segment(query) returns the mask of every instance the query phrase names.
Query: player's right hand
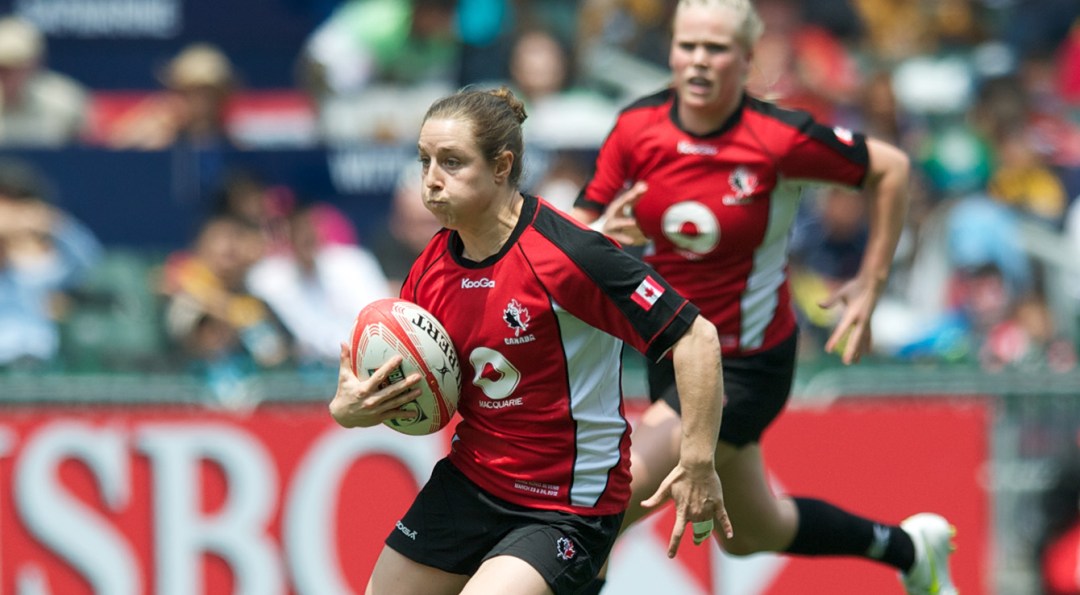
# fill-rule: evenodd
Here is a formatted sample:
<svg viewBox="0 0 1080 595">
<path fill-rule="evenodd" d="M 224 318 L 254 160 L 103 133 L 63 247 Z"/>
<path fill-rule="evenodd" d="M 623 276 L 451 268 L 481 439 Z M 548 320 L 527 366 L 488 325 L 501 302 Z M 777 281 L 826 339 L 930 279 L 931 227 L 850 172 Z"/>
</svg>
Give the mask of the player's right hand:
<svg viewBox="0 0 1080 595">
<path fill-rule="evenodd" d="M 648 190 L 647 184 L 642 181 L 638 181 L 612 201 L 605 211 L 602 232 L 625 246 L 642 246 L 648 241 L 638 226 L 633 210 L 636 204 Z"/>
<path fill-rule="evenodd" d="M 391 384 L 387 379 L 391 372 L 401 365 L 403 358 L 399 355 L 394 355 L 367 378 L 359 378 L 352 369 L 350 346 L 342 342 L 337 392 L 329 405 L 331 416 L 343 427 L 370 427 L 391 419 L 412 419 L 418 412 L 402 409 L 421 395 L 421 388 L 414 386 L 423 379 L 421 373 L 413 373 L 402 381 Z"/>
<path fill-rule="evenodd" d="M 734 537 L 734 531 L 724 503 L 723 492 L 719 477 L 711 465 L 686 467 L 680 462 L 667 476 L 652 496 L 640 503 L 646 509 L 654 509 L 669 499 L 674 501 L 676 516 L 670 539 L 667 553 L 669 558 L 675 558 L 688 523 L 693 527 L 695 546 L 707 541 L 714 528 L 718 528 L 729 538 Z M 706 525 L 709 529 L 698 532 L 699 528 L 705 529 Z"/>
</svg>

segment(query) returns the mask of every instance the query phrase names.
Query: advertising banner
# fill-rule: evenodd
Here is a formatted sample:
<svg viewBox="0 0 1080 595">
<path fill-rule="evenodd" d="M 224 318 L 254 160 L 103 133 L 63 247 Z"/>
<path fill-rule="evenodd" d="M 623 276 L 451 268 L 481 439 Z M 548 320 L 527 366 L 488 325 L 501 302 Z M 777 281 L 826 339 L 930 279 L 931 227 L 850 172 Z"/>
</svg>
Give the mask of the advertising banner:
<svg viewBox="0 0 1080 595">
<path fill-rule="evenodd" d="M 7 408 L 0 422 L 0 593 L 19 595 L 328 594 L 361 593 L 385 537 L 448 447 L 449 431 L 427 437 L 405 436 L 384 428 L 344 430 L 331 421 L 323 403 L 267 405 L 245 414 L 156 405 L 134 408 Z M 989 593 L 986 566 L 989 549 L 989 502 L 979 478 L 987 463 L 989 412 L 979 405 L 934 400 L 900 401 L 876 399 L 865 402 L 847 402 L 822 410 L 791 410 L 766 437 L 764 447 L 776 490 L 825 499 L 860 513 L 894 522 L 914 512 L 933 509 L 946 515 L 960 529 L 953 571 L 962 593 Z M 609 594 L 659 593 L 747 595 L 900 593 L 894 572 L 860 560 L 811 561 L 763 555 L 739 559 L 724 557 L 715 544 L 695 549 L 687 539 L 675 561 L 663 554 L 672 522 L 669 509 L 635 527 L 613 552 Z"/>
</svg>

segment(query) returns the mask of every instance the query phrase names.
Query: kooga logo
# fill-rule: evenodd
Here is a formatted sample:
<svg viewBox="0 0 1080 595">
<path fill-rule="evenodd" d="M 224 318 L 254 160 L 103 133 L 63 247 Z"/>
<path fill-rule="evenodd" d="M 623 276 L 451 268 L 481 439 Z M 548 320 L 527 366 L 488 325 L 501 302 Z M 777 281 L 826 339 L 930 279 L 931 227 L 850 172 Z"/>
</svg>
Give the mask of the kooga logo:
<svg viewBox="0 0 1080 595">
<path fill-rule="evenodd" d="M 686 141 L 679 141 L 677 144 L 677 151 L 679 154 L 694 155 L 716 155 L 718 152 L 718 148 L 714 146 L 705 144 L 697 144 Z"/>
<path fill-rule="evenodd" d="M 482 278 L 474 281 L 468 278 L 463 278 L 462 281 L 461 288 L 465 289 L 480 288 L 495 288 L 495 281 L 487 278 Z"/>
</svg>

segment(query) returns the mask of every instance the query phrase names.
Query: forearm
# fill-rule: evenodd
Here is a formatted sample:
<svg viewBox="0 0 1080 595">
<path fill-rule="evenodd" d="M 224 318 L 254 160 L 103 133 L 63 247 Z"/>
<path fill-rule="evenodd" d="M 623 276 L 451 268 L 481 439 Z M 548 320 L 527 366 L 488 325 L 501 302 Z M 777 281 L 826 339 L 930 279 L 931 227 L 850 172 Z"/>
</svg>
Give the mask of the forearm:
<svg viewBox="0 0 1080 595">
<path fill-rule="evenodd" d="M 908 157 L 896 147 L 871 139 L 870 144 L 872 170 L 865 189 L 870 195 L 870 223 L 869 236 L 860 269 L 859 275 L 869 280 L 880 293 L 886 284 L 896 248 L 903 230 L 909 202 L 908 188 L 910 165 Z"/>
<path fill-rule="evenodd" d="M 682 409 L 682 428 L 680 464 L 686 467 L 701 465 L 713 466 L 714 462 L 716 442 L 722 419 L 723 385 L 720 361 L 720 347 L 715 328 L 711 323 L 699 316 L 687 333 L 675 346 L 672 353 L 677 385 Z"/>
</svg>

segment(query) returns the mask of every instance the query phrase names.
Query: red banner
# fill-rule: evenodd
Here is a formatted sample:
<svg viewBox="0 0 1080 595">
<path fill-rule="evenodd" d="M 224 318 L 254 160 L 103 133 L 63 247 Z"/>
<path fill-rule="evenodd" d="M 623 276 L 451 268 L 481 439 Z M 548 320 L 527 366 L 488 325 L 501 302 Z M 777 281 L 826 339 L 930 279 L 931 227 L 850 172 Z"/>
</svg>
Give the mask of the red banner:
<svg viewBox="0 0 1080 595">
<path fill-rule="evenodd" d="M 332 423 L 323 404 L 265 406 L 248 415 L 161 406 L 86 410 L 49 407 L 5 410 L 0 430 L 0 592 L 17 595 L 270 594 L 362 593 L 382 542 L 446 448 L 449 432 L 430 437 L 403 436 L 384 428 L 344 430 Z M 768 435 L 764 446 L 778 490 L 822 498 L 866 515 L 894 522 L 921 509 L 942 512 L 960 528 L 954 570 L 961 593 L 990 593 L 987 568 L 990 511 L 987 496 L 977 477 L 988 461 L 988 412 L 983 406 L 942 401 L 903 402 L 876 400 L 815 411 L 790 411 Z M 697 592 L 742 595 L 796 593 L 864 594 L 900 592 L 894 573 L 867 562 L 848 560 L 811 561 L 763 555 L 739 560 L 720 556 L 718 548 L 683 547 L 676 562 L 663 556 L 671 519 L 661 513 L 630 532 L 613 553 L 609 593 Z"/>
</svg>

